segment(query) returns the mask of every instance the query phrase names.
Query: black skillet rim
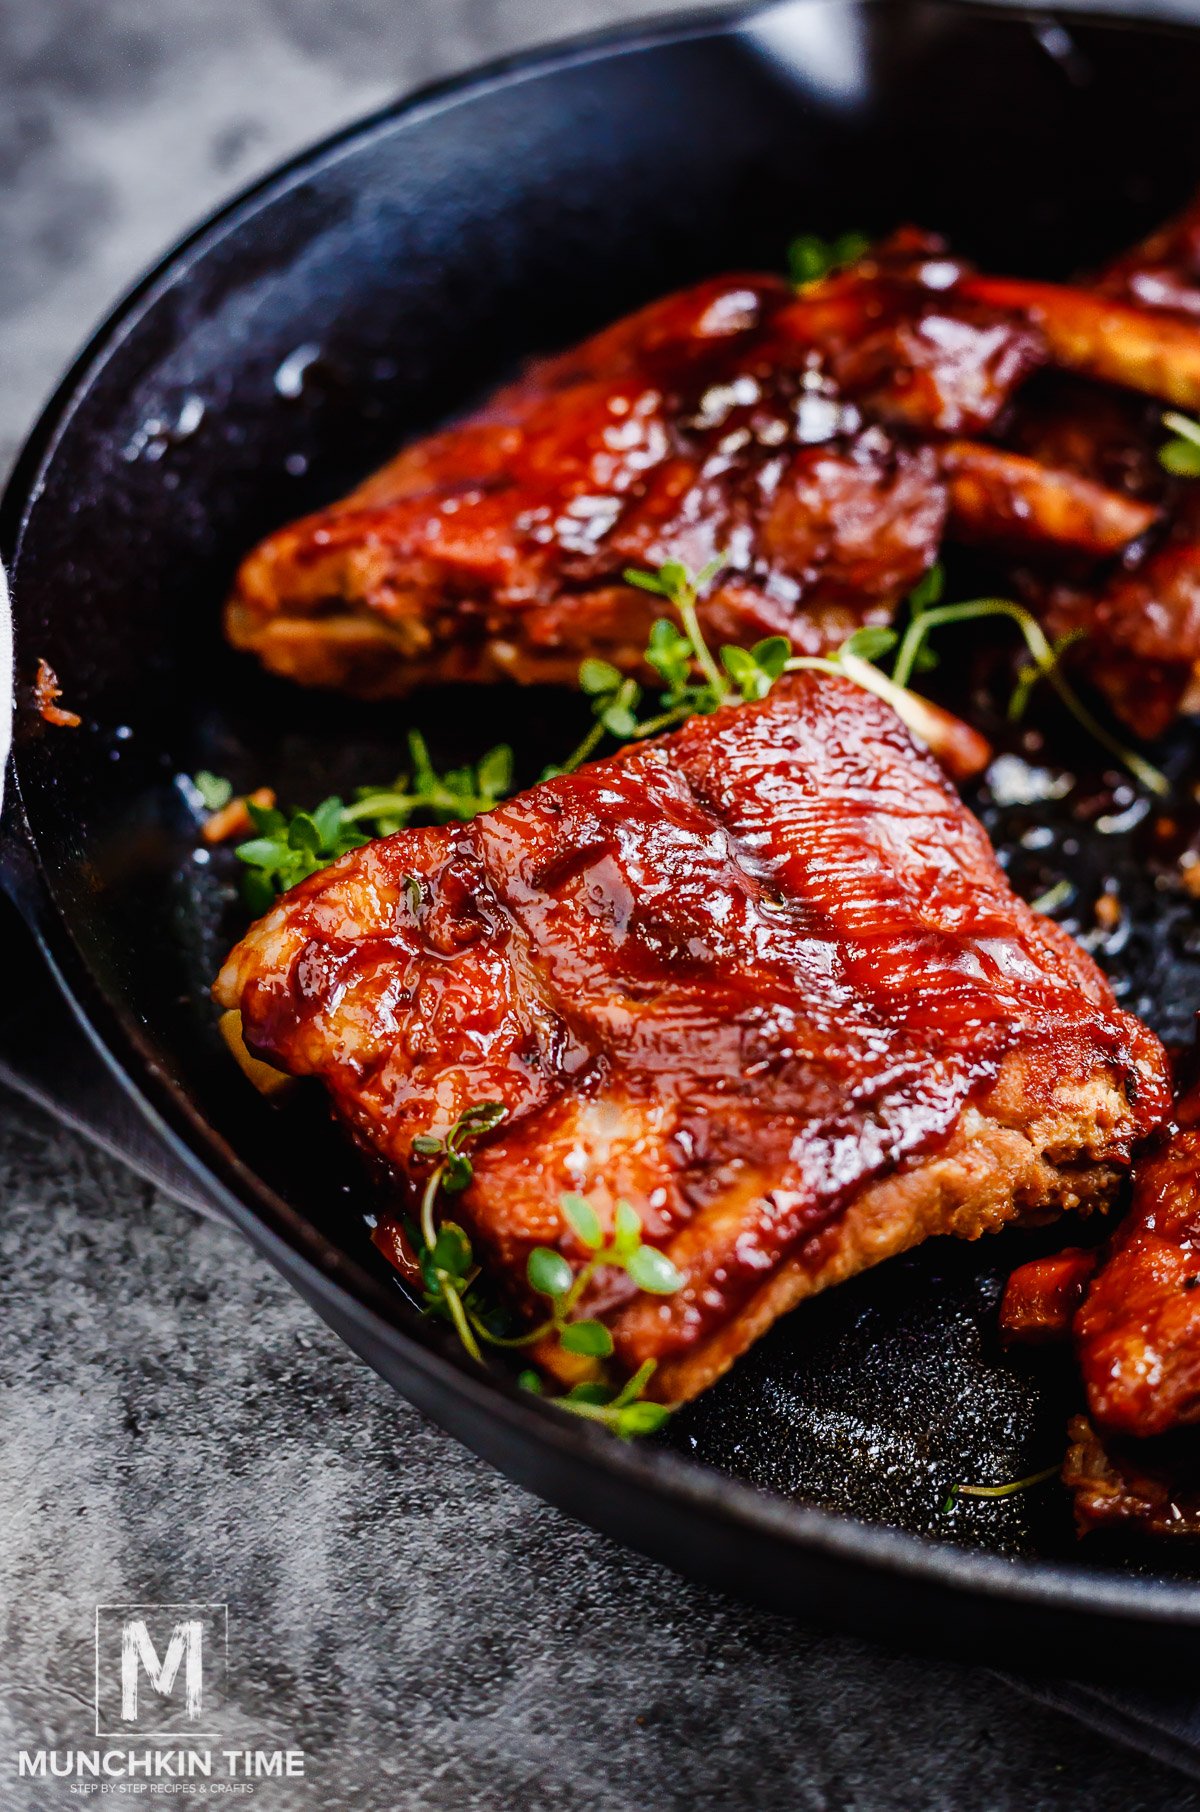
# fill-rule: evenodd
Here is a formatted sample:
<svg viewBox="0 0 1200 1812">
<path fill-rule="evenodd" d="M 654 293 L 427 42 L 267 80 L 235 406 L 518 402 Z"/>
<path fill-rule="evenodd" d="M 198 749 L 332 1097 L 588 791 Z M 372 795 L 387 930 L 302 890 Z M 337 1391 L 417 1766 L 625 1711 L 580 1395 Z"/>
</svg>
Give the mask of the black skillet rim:
<svg viewBox="0 0 1200 1812">
<path fill-rule="evenodd" d="M 995 1606 L 1136 1626 L 1200 1627 L 1200 1588 L 1051 1561 L 1003 1558 L 788 1501 L 660 1449 L 628 1447 L 547 1409 L 503 1380 L 481 1374 L 439 1341 L 399 1325 L 374 1280 L 311 1234 L 287 1203 L 245 1166 L 179 1087 L 162 1076 L 134 1026 L 96 985 L 41 864 L 37 840 L 24 808 L 17 752 L 13 752 L 5 811 L 5 882 L 36 936 L 58 985 L 107 1066 L 173 1155 L 194 1173 L 231 1221 L 314 1303 L 327 1309 L 340 1333 L 351 1324 L 375 1347 L 392 1348 L 419 1407 L 446 1425 L 443 1405 L 456 1397 L 472 1423 L 496 1425 L 506 1443 L 603 1491 L 606 1483 L 650 1494 L 712 1529 L 849 1567 L 865 1578 L 883 1575 Z M 17 457 L 0 503 L 0 544 L 14 580 L 14 637 L 20 636 L 19 557 L 26 523 L 62 434 L 109 353 L 130 334 L 162 288 L 186 278 L 188 263 L 216 237 L 351 147 L 411 116 L 456 105 L 487 87 L 531 78 L 601 56 L 731 32 L 773 7 L 773 0 L 684 14 L 591 32 L 490 62 L 403 96 L 296 154 L 239 192 L 173 245 L 109 312 L 54 390 Z M 1067 4 L 1062 13 L 1098 28 L 1194 36 L 1200 27 L 1177 18 L 1098 12 Z M 921 0 L 925 4 L 980 17 L 1046 21 L 1046 10 L 974 0 Z M 798 0 L 816 8 L 840 0 Z"/>
</svg>

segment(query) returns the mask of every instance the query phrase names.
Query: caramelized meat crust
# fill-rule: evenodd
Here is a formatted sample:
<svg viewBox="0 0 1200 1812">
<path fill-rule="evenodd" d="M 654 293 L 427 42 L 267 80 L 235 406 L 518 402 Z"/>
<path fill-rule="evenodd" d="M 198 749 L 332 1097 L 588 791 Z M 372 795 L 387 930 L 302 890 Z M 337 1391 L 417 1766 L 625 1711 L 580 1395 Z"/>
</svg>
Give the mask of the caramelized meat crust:
<svg viewBox="0 0 1200 1812">
<path fill-rule="evenodd" d="M 863 623 L 883 622 L 936 557 L 946 521 L 946 486 L 927 434 L 975 435 L 990 427 L 1042 353 L 1041 333 L 1023 317 L 924 281 L 934 243 L 908 233 L 859 266 L 798 296 L 782 280 L 762 275 L 719 277 L 649 306 L 567 353 L 537 365 L 472 418 L 412 446 L 342 502 L 274 533 L 244 562 L 225 619 L 230 640 L 289 678 L 387 697 L 428 679 L 574 680 L 581 656 L 595 654 L 636 672 L 657 605 L 622 579 L 625 568 L 680 560 L 695 571 L 720 555 L 726 566 L 701 620 L 714 644 L 784 633 L 802 653 L 825 653 Z"/>
<path fill-rule="evenodd" d="M 657 604 L 622 578 L 627 566 L 725 564 L 700 620 L 713 643 L 782 634 L 803 654 L 827 653 L 859 626 L 883 622 L 936 556 L 945 534 L 1051 565 L 1025 585 L 1056 635 L 1087 630 L 1089 672 L 1135 729 L 1153 735 L 1200 694 L 1200 554 L 1194 516 L 1157 467 L 1161 402 L 1200 407 L 1200 281 L 1195 273 L 1200 204 L 1086 287 L 977 275 L 932 236 L 904 227 L 856 264 L 800 291 L 762 273 L 714 278 L 644 308 L 560 356 L 539 362 L 470 418 L 411 446 L 343 501 L 272 534 L 244 562 L 225 615 L 229 639 L 286 677 L 375 697 L 395 696 L 426 680 L 573 681 L 586 654 L 637 674 Z M 1073 398 L 1057 424 L 1011 408 L 1029 378 L 1048 364 L 1077 375 Z"/>
<path fill-rule="evenodd" d="M 1085 634 L 1077 657 L 1120 717 L 1141 736 L 1158 737 L 1180 711 L 1194 712 L 1200 704 L 1200 503 L 1195 480 L 1169 481 L 1156 459 L 1167 433 L 1158 404 L 1140 402 L 1134 391 L 1196 412 L 1200 391 L 1200 194 L 1179 217 L 1110 265 L 1088 296 L 1084 292 L 1030 285 L 1027 304 L 1049 340 L 1054 360 L 1125 390 L 1083 384 L 1059 388 L 1049 410 L 1020 404 L 1017 434 L 1025 450 L 1154 506 L 1160 522 L 1139 528 L 1118 565 L 1055 582 L 1026 584 L 1052 635 Z M 1017 300 L 1013 287 L 985 281 L 978 292 L 994 303 Z"/>
<path fill-rule="evenodd" d="M 624 1273 L 601 1276 L 585 1306 L 609 1323 L 620 1369 L 656 1360 L 658 1393 L 673 1400 L 699 1391 L 793 1301 L 934 1232 L 978 1233 L 1020 1216 L 1107 1202 L 1133 1145 L 1166 1111 L 1166 1067 L 1156 1039 L 1116 1006 L 1099 970 L 1063 931 L 1013 896 L 981 828 L 885 702 L 841 679 L 807 672 L 785 678 L 761 704 L 731 707 L 524 794 L 463 826 L 404 832 L 355 852 L 293 890 L 233 951 L 216 985 L 222 1005 L 240 1011 L 249 1048 L 281 1069 L 322 1079 L 340 1115 L 392 1175 L 398 1206 L 418 1191 L 425 1171 L 412 1143 L 483 1099 L 504 1102 L 506 1121 L 474 1150 L 474 1182 L 455 1204 L 518 1308 L 531 1308 L 524 1263 L 534 1244 L 555 1245 L 574 1267 L 585 1259 L 558 1207 L 561 1191 L 586 1193 L 604 1220 L 624 1196 L 687 1279 L 673 1297 L 640 1296 Z"/>
<path fill-rule="evenodd" d="M 1099 1254 L 1094 1250 L 1073 1247 L 1032 1261 L 1018 1268 L 1008 1279 L 1000 1307 L 1000 1326 L 1006 1341 L 1015 1344 L 1047 1344 L 1068 1338 L 1091 1279 L 1099 1262 Z"/>
<path fill-rule="evenodd" d="M 1082 656 L 1090 678 L 1105 694 L 1116 713 L 1142 737 L 1161 736 L 1180 711 L 1194 712 L 1200 702 L 1200 494 L 1194 480 L 1176 501 L 1164 534 L 1129 568 L 1120 567 L 1097 591 L 1085 593 L 1067 585 L 1051 592 L 1044 615 L 1053 634 L 1083 630 Z"/>
<path fill-rule="evenodd" d="M 1175 1107 L 1176 1130 L 1136 1165 L 1132 1206 L 1076 1317 L 1074 1333 L 1093 1423 L 1100 1429 L 1144 1438 L 1200 1421 L 1200 1088 L 1195 1088 Z"/>
<path fill-rule="evenodd" d="M 1007 1339 L 1037 1342 L 1072 1336 L 1086 1387 L 1089 1415 L 1073 1420 L 1063 1478 L 1073 1495 L 1080 1534 L 1105 1526 L 1133 1527 L 1150 1534 L 1200 1534 L 1200 1468 L 1192 1429 L 1200 1419 L 1200 1086 L 1195 1086 L 1176 1104 L 1174 1125 L 1135 1162 L 1131 1209 L 1104 1252 L 1068 1251 L 1024 1265 L 1009 1280 L 1001 1306 L 1001 1324 Z"/>
<path fill-rule="evenodd" d="M 1146 239 L 1109 264 L 1098 287 L 1104 292 L 1150 309 L 1200 317 L 1200 193 L 1196 194 L 1180 214 L 1150 234 Z"/>
<path fill-rule="evenodd" d="M 1081 1536 L 1098 1529 L 1120 1529 L 1159 1536 L 1200 1536 L 1200 1478 L 1194 1444 L 1182 1450 L 1178 1441 L 1144 1442 L 1102 1439 L 1084 1416 L 1073 1418 L 1069 1430 L 1070 1443 L 1062 1474 L 1064 1484 L 1073 1495 L 1076 1525 Z"/>
</svg>

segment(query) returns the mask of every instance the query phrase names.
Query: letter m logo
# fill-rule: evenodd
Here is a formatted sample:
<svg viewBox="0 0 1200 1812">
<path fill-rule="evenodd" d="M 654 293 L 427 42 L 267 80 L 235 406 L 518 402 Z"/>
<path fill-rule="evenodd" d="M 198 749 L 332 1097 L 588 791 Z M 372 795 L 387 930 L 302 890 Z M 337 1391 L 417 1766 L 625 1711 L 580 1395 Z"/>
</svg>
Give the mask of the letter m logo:
<svg viewBox="0 0 1200 1812">
<path fill-rule="evenodd" d="M 177 1604 L 99 1605 L 96 1611 L 96 1732 L 98 1736 L 215 1737 L 214 1716 L 224 1701 L 228 1614 L 224 1605 Z"/>
<path fill-rule="evenodd" d="M 195 1723 L 201 1715 L 203 1668 L 202 1649 L 204 1625 L 199 1619 L 191 1619 L 175 1624 L 164 1656 L 161 1663 L 144 1619 L 126 1619 L 122 1635 L 121 1687 L 122 1691 L 121 1716 L 123 1721 L 136 1724 L 138 1718 L 139 1676 L 144 1671 L 153 1690 L 164 1698 L 170 1698 L 181 1661 L 185 1659 L 185 1708 L 187 1718 Z"/>
</svg>

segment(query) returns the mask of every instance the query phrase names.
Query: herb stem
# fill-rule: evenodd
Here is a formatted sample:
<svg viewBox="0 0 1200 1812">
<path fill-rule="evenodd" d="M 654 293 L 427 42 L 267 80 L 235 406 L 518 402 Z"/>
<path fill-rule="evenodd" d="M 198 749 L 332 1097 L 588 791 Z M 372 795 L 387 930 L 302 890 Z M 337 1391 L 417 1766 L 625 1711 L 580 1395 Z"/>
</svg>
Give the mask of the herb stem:
<svg viewBox="0 0 1200 1812">
<path fill-rule="evenodd" d="M 1031 910 L 1043 915 L 1049 915 L 1072 899 L 1074 892 L 1074 885 L 1066 879 L 1061 879 L 1047 890 L 1029 903 Z"/>
<path fill-rule="evenodd" d="M 476 1334 L 487 1345 L 501 1349 L 519 1349 L 531 1346 L 554 1332 L 556 1325 L 553 1319 L 548 1319 L 532 1329 L 520 1335 L 507 1337 L 495 1335 L 486 1326 L 477 1315 L 468 1310 L 468 1315 Z"/>
<path fill-rule="evenodd" d="M 944 1512 L 950 1511 L 958 1497 L 963 1495 L 982 1498 L 1003 1498 L 1026 1490 L 1048 1481 L 1060 1473 L 1061 1467 L 1056 1464 L 1021 1479 L 994 1486 L 963 1484 L 955 1484 L 951 1489 L 942 1507 Z"/>
<path fill-rule="evenodd" d="M 879 697 L 891 707 L 910 730 L 924 743 L 929 739 L 931 709 L 923 698 L 884 673 L 870 661 L 844 648 L 835 660 L 818 657 L 794 657 L 785 664 L 785 671 L 814 670 L 842 676 Z"/>
<path fill-rule="evenodd" d="M 696 608 L 696 594 L 694 588 L 689 587 L 687 592 L 675 598 L 674 602 L 685 631 L 691 641 L 694 654 L 719 705 L 725 703 L 729 695 L 729 690 L 724 677 L 707 644 L 699 624 Z"/>
<path fill-rule="evenodd" d="M 642 740 L 685 722 L 693 713 L 689 706 L 680 706 L 638 724 L 634 735 L 630 740 Z"/>
<path fill-rule="evenodd" d="M 626 1382 L 610 1406 L 614 1409 L 624 1407 L 626 1403 L 633 1401 L 640 1397 L 656 1368 L 656 1361 L 648 1358 Z"/>
<path fill-rule="evenodd" d="M 835 676 L 842 672 L 840 662 L 822 657 L 802 656 L 795 656 L 788 659 L 784 668 L 785 672 L 808 670 L 821 671 Z"/>
<path fill-rule="evenodd" d="M 423 1192 L 420 1207 L 420 1221 L 422 1236 L 427 1250 L 432 1252 L 437 1240 L 437 1230 L 434 1214 L 435 1205 L 442 1182 L 446 1167 L 444 1162 L 438 1164 L 428 1179 Z"/>
<path fill-rule="evenodd" d="M 1166 411 L 1161 417 L 1163 425 L 1182 438 L 1200 448 L 1200 423 L 1176 411 Z"/>
<path fill-rule="evenodd" d="M 561 765 L 560 772 L 564 774 L 573 772 L 595 751 L 605 734 L 605 725 L 601 720 L 597 719 L 579 745 Z"/>
<path fill-rule="evenodd" d="M 471 1326 L 459 1290 L 445 1272 L 439 1270 L 435 1273 L 442 1287 L 442 1294 L 464 1349 L 476 1363 L 482 1364 L 482 1353 Z"/>
<path fill-rule="evenodd" d="M 342 808 L 341 815 L 344 821 L 354 822 L 373 817 L 385 817 L 391 814 L 403 815 L 411 809 L 413 801 L 410 795 L 397 792 L 385 793 L 372 793 L 369 797 Z"/>
<path fill-rule="evenodd" d="M 909 624 L 902 638 L 892 672 L 894 683 L 907 687 L 920 651 L 932 630 L 943 625 L 1001 615 L 1015 621 L 1022 630 L 1032 658 L 1042 673 L 1048 676 L 1055 664 L 1054 653 L 1041 628 L 1029 614 L 1011 600 L 984 598 L 957 604 L 936 606 L 924 611 Z"/>
<path fill-rule="evenodd" d="M 984 598 L 958 604 L 938 606 L 924 611 L 911 622 L 903 635 L 893 668 L 892 682 L 905 689 L 929 632 L 943 625 L 1003 616 L 1014 622 L 1022 633 L 1032 661 L 1082 728 L 1134 775 L 1150 791 L 1161 797 L 1170 793 L 1169 783 L 1161 771 L 1109 733 L 1087 708 L 1062 673 L 1058 657 L 1040 625 L 1030 613 L 1010 599 Z"/>
</svg>

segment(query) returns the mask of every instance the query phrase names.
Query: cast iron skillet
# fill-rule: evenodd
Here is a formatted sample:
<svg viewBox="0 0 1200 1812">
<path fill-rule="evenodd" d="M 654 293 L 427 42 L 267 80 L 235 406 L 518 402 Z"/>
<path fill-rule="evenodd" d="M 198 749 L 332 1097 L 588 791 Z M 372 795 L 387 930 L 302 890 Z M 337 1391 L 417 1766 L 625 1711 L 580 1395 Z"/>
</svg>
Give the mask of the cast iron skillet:
<svg viewBox="0 0 1200 1812">
<path fill-rule="evenodd" d="M 909 0 L 805 0 L 741 18 L 674 22 L 500 66 L 387 111 L 307 154 L 234 203 L 167 258 L 100 330 L 35 429 L 4 501 L 2 530 L 14 583 L 18 708 L 4 869 L 8 886 L 92 1036 L 153 1124 L 224 1209 L 358 1353 L 437 1421 L 532 1490 L 651 1555 L 773 1606 L 967 1654 L 1082 1666 L 1194 1653 L 1200 1610 L 1196 1553 L 1077 1545 L 1058 1489 L 940 1509 L 950 1484 L 1012 1480 L 1058 1458 L 1073 1388 L 1068 1373 L 1003 1359 L 992 1328 L 999 1283 L 1030 1238 L 927 1249 L 805 1307 L 674 1423 L 666 1446 L 624 1447 L 473 1370 L 438 1328 L 421 1321 L 367 1241 L 354 1163 L 317 1114 L 275 1111 L 253 1096 L 218 1044 L 206 987 L 240 922 L 226 862 L 195 863 L 195 819 L 174 777 L 203 765 L 311 804 L 330 788 L 396 772 L 406 723 L 421 723 L 443 760 L 514 738 L 525 777 L 574 740 L 581 708 L 571 695 L 443 692 L 375 711 L 272 684 L 221 647 L 217 608 L 239 554 L 269 527 L 340 492 L 409 437 L 457 410 L 520 363 L 708 270 L 780 264 L 791 234 L 921 220 L 994 269 L 1061 275 L 1124 244 L 1179 205 L 1200 175 L 1200 31 Z M 1027 891 L 1069 870 L 1087 891 L 1116 876 L 1130 911 L 1105 957 L 1130 1003 L 1180 1041 L 1200 1000 L 1200 964 L 1187 911 L 1155 889 L 1149 846 L 1119 799 L 1082 827 L 1051 807 L 989 812 Z M 78 732 L 46 728 L 29 703 L 29 679 L 44 654 L 86 722 Z M 1095 798 L 1084 752 L 1049 727 L 1081 781 L 1071 804 Z M 1184 738 L 1167 757 L 1184 768 L 1193 755 Z"/>
</svg>

